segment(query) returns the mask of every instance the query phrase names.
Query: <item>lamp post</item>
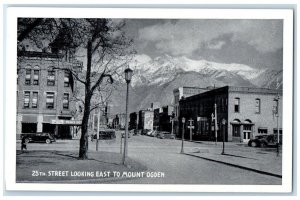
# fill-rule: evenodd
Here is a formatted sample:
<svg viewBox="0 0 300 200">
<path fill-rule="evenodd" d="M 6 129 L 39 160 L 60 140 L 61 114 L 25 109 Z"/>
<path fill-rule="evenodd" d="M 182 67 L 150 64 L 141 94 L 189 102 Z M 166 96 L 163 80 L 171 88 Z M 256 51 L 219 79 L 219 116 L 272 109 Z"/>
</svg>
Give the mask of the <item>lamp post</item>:
<svg viewBox="0 0 300 200">
<path fill-rule="evenodd" d="M 222 155 L 226 154 L 225 153 L 225 131 L 226 125 L 225 127 L 226 123 L 226 120 L 224 119 L 222 119 L 223 131 L 223 144 Z"/>
<path fill-rule="evenodd" d="M 182 121 L 183 125 L 182 132 L 182 142 L 181 149 L 181 153 L 184 153 L 184 137 L 185 123 L 185 119 L 183 116 Z"/>
<path fill-rule="evenodd" d="M 125 130 L 124 147 L 122 163 L 125 165 L 126 159 L 128 152 L 127 153 L 128 149 L 128 142 L 127 144 L 128 140 L 128 103 L 129 87 L 129 83 L 130 83 L 133 71 L 133 69 L 132 71 L 129 67 L 124 71 L 125 73 L 125 79 L 127 84 L 126 99 L 126 111 L 125 126 Z"/>
</svg>

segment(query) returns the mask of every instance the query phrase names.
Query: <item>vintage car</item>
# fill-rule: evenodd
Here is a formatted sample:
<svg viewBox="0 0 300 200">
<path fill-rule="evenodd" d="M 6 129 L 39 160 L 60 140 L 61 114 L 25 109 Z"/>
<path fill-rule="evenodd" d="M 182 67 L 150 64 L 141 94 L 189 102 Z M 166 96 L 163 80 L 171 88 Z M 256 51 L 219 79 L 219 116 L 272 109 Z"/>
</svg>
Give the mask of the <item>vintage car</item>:
<svg viewBox="0 0 300 200">
<path fill-rule="evenodd" d="M 49 133 L 42 132 L 39 132 L 35 133 L 31 133 L 27 134 L 25 133 L 21 135 L 23 141 L 24 139 L 25 143 L 34 142 L 44 142 L 48 144 L 49 144 L 56 141 L 55 137 Z"/>
<path fill-rule="evenodd" d="M 272 147 L 276 146 L 277 140 L 277 135 L 275 134 L 262 134 L 264 135 L 259 135 L 255 136 L 255 138 L 254 139 L 250 139 L 248 143 L 248 146 L 255 147 Z"/>
<path fill-rule="evenodd" d="M 107 140 L 116 138 L 116 135 L 114 130 L 107 129 L 109 130 L 100 130 L 99 133 L 99 140 Z M 97 135 L 96 133 L 93 137 L 93 139 L 97 139 Z"/>
<path fill-rule="evenodd" d="M 156 137 L 162 139 L 175 139 L 175 135 L 165 131 L 161 131 L 157 133 Z"/>
</svg>

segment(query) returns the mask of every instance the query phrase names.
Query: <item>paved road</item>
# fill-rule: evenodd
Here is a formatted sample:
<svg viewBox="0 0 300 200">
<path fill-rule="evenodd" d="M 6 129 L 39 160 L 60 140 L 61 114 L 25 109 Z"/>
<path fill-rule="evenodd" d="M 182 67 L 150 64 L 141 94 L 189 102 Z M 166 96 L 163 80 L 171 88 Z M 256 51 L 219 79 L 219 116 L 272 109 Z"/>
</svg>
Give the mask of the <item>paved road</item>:
<svg viewBox="0 0 300 200">
<path fill-rule="evenodd" d="M 238 184 L 236 185 L 247 184 L 251 185 L 256 184 L 262 185 L 269 184 L 281 184 L 281 178 L 278 178 L 249 171 L 221 164 L 186 155 L 180 154 L 181 144 L 180 140 L 161 139 L 145 136 L 133 136 L 129 139 L 128 146 L 128 156 L 137 161 L 147 166 L 149 171 L 154 172 L 162 172 L 164 177 L 158 178 L 143 178 L 120 181 L 117 183 L 132 184 L 130 183 L 173 184 Z M 78 149 L 79 140 L 61 140 L 54 144 L 34 144 L 30 143 L 28 146 L 28 150 L 42 149 L 47 150 L 48 149 L 63 150 L 65 151 Z M 120 152 L 120 133 L 117 133 L 117 138 L 112 141 L 103 141 L 99 142 L 99 154 L 101 151 Z M 219 148 L 221 153 L 221 146 L 220 144 L 216 146 L 212 143 L 202 143 L 184 142 L 185 152 L 191 152 L 196 149 L 202 149 Z M 95 141 L 89 143 L 89 147 L 90 151 L 95 151 Z M 251 151 L 251 148 L 245 148 L 245 151 Z M 228 145 L 228 147 L 233 149 L 236 147 Z"/>
</svg>

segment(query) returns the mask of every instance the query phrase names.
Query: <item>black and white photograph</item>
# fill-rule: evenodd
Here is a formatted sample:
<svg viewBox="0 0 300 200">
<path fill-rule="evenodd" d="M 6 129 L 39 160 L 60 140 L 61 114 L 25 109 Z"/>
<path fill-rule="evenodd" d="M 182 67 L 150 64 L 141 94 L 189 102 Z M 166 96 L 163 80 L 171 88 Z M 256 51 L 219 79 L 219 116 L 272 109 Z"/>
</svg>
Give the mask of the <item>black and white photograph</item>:
<svg viewBox="0 0 300 200">
<path fill-rule="evenodd" d="M 108 187 L 116 187 L 124 185 L 136 185 L 146 188 L 151 185 L 156 189 L 181 185 L 188 187 L 198 186 L 197 191 L 202 191 L 201 186 L 230 186 L 232 191 L 248 191 L 263 190 L 265 185 L 278 187 L 291 184 L 291 142 L 292 134 L 290 126 L 292 113 L 287 113 L 290 107 L 285 107 L 292 99 L 284 88 L 292 82 L 292 64 L 286 62 L 293 55 L 287 55 L 286 25 L 290 23 L 283 17 L 275 14 L 264 17 L 254 17 L 246 11 L 244 17 L 213 17 L 182 17 L 182 14 L 159 17 L 153 11 L 152 15 L 132 17 L 111 17 L 81 17 L 67 16 L 48 17 L 49 15 L 35 17 L 27 16 L 17 16 L 15 30 L 15 89 L 16 101 L 15 126 L 15 133 L 11 132 L 14 140 L 11 154 L 15 154 L 15 185 L 29 185 L 34 189 L 38 185 L 76 184 L 80 187 L 87 185 L 104 185 Z"/>
</svg>

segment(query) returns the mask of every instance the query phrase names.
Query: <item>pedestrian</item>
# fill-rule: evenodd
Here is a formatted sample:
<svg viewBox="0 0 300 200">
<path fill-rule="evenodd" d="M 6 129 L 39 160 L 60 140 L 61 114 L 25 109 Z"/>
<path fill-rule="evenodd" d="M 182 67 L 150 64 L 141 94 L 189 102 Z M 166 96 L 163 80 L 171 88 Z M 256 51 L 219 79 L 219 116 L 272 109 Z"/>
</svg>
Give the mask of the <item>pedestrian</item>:
<svg viewBox="0 0 300 200">
<path fill-rule="evenodd" d="M 22 137 L 21 146 L 21 150 L 25 150 L 23 149 L 27 150 L 27 146 L 25 137 Z"/>
</svg>

